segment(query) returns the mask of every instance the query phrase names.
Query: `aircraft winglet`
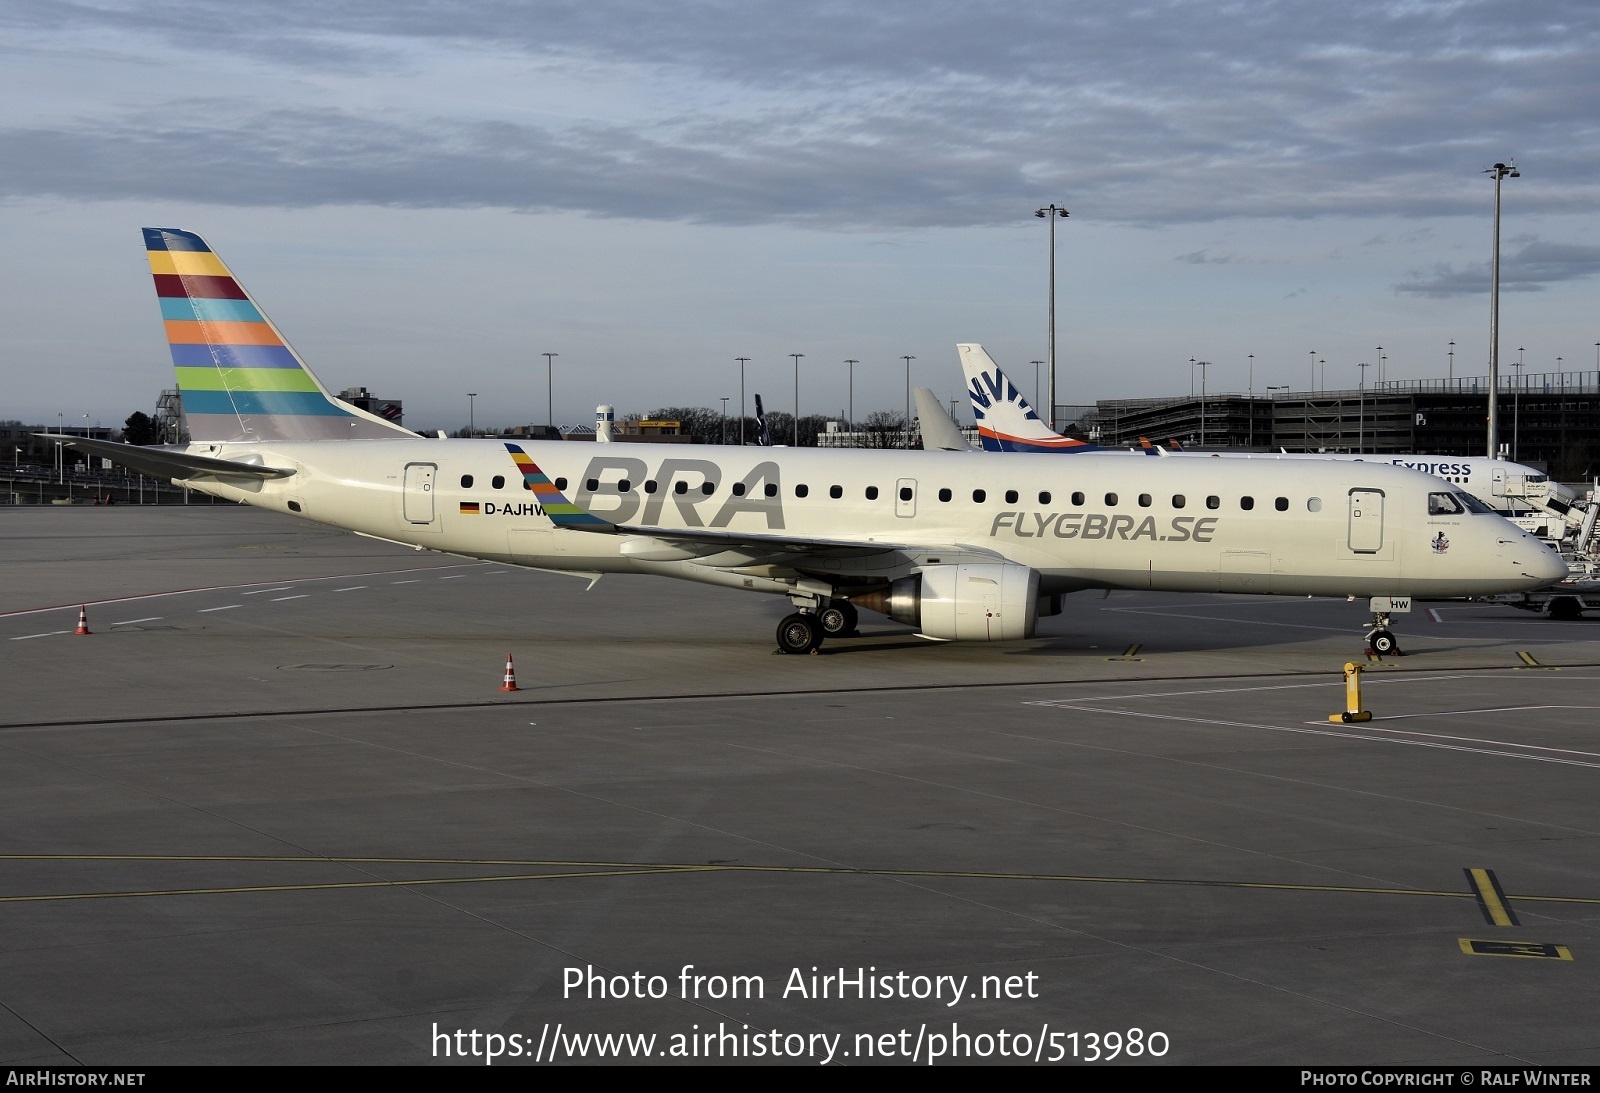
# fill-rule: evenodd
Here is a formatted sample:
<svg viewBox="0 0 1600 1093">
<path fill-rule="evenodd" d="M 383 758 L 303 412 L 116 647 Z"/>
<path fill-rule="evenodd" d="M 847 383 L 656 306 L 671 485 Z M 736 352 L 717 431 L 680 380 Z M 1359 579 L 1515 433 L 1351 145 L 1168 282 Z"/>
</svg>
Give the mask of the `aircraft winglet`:
<svg viewBox="0 0 1600 1093">
<path fill-rule="evenodd" d="M 591 514 L 568 500 L 519 445 L 507 442 L 505 447 L 522 474 L 525 482 L 533 493 L 544 514 L 558 527 L 595 532 L 615 532 L 616 526 Z"/>
</svg>

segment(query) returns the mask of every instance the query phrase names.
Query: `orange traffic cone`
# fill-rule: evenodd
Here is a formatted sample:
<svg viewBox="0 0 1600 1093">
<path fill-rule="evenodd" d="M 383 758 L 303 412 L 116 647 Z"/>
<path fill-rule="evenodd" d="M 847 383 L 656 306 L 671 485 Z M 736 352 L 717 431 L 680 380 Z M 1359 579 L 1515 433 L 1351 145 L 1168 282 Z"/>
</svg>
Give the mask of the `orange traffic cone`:
<svg viewBox="0 0 1600 1093">
<path fill-rule="evenodd" d="M 520 689 L 517 684 L 511 655 L 509 652 L 505 666 L 503 683 L 499 690 L 503 692 L 514 692 Z"/>
<path fill-rule="evenodd" d="M 89 635 L 91 632 L 88 627 L 85 606 L 80 605 L 80 615 L 75 632 L 76 635 Z"/>
</svg>

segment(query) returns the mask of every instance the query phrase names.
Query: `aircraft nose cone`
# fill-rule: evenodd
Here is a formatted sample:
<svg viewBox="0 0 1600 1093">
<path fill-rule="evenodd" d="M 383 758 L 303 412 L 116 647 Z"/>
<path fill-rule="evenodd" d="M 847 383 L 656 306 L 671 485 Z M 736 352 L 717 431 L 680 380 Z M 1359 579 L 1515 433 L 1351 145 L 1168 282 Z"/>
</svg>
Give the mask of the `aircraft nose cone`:
<svg viewBox="0 0 1600 1093">
<path fill-rule="evenodd" d="M 1527 577 L 1539 580 L 1539 587 L 1565 579 L 1568 575 L 1567 562 L 1556 552 L 1538 543 L 1529 543 L 1514 555 L 1514 564 L 1520 563 L 1520 572 Z"/>
</svg>

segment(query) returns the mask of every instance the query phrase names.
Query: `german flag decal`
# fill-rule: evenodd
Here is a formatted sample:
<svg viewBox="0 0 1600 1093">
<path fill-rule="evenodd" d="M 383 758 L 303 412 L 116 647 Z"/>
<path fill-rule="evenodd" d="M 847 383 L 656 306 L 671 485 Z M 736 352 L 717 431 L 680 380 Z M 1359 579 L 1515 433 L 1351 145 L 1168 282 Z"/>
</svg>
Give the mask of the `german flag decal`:
<svg viewBox="0 0 1600 1093">
<path fill-rule="evenodd" d="M 480 504 L 476 502 L 461 502 L 459 508 L 460 514 L 467 514 L 476 515 L 480 514 Z"/>
</svg>

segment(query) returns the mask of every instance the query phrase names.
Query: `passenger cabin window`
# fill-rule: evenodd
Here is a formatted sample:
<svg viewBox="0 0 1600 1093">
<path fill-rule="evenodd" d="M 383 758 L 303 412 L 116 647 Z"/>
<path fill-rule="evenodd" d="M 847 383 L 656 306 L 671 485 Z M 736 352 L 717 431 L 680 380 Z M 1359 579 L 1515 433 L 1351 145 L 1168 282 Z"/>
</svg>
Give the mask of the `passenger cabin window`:
<svg viewBox="0 0 1600 1093">
<path fill-rule="evenodd" d="M 1172 506 L 1176 509 L 1183 509 L 1186 505 L 1186 499 L 1185 495 L 1179 494 L 1172 497 Z"/>
<path fill-rule="evenodd" d="M 867 500 L 877 500 L 879 493 L 877 486 L 870 486 L 865 488 L 865 496 Z"/>
<path fill-rule="evenodd" d="M 1038 495 L 1038 501 L 1040 505 L 1049 505 L 1051 502 L 1051 493 L 1048 491 L 1041 491 Z"/>
<path fill-rule="evenodd" d="M 769 482 L 764 485 L 764 495 L 769 498 L 777 496 L 778 488 L 776 484 Z"/>
<path fill-rule="evenodd" d="M 500 475 L 496 475 L 491 479 L 491 484 L 494 489 L 504 489 L 505 480 L 504 476 Z"/>
<path fill-rule="evenodd" d="M 1289 501 L 1287 497 L 1280 497 L 1275 498 L 1275 508 L 1279 511 L 1287 511 L 1289 507 Z"/>
<path fill-rule="evenodd" d="M 1248 511 L 1253 510 L 1254 504 L 1254 498 L 1249 496 L 1245 496 L 1240 498 L 1240 506 L 1242 510 Z"/>
<path fill-rule="evenodd" d="M 1110 507 L 1115 507 L 1118 502 L 1118 495 L 1114 492 L 1109 492 L 1104 495 L 1105 506 Z"/>
<path fill-rule="evenodd" d="M 700 489 L 703 495 L 710 496 L 714 491 L 716 486 L 715 482 L 707 481 L 702 483 Z"/>
<path fill-rule="evenodd" d="M 831 485 L 829 491 L 829 496 L 833 499 L 840 499 L 842 496 L 842 487 L 839 485 Z"/>
<path fill-rule="evenodd" d="M 1308 498 L 1307 505 L 1308 511 L 1315 512 L 1321 511 L 1322 505 L 1321 499 L 1316 497 Z"/>
<path fill-rule="evenodd" d="M 685 495 L 688 490 L 688 486 L 685 481 L 679 480 L 674 483 L 674 492 L 679 495 Z"/>
<path fill-rule="evenodd" d="M 913 492 L 911 487 L 901 487 L 899 490 L 899 499 L 902 501 L 908 501 L 912 500 Z"/>
<path fill-rule="evenodd" d="M 1071 499 L 1071 503 L 1075 506 L 1084 506 L 1086 499 L 1085 494 L 1080 491 L 1072 492 Z"/>
<path fill-rule="evenodd" d="M 618 491 L 622 493 L 631 492 L 631 480 L 624 479 L 619 481 L 618 486 Z"/>
<path fill-rule="evenodd" d="M 462 488 L 472 488 L 474 481 L 474 475 L 467 474 L 460 477 L 460 484 Z"/>
<path fill-rule="evenodd" d="M 795 496 L 799 498 L 804 498 L 808 496 L 809 489 L 806 484 L 797 484 L 795 488 Z"/>
<path fill-rule="evenodd" d="M 587 480 L 586 484 L 587 490 L 591 493 L 599 489 L 599 481 L 591 478 Z"/>
<path fill-rule="evenodd" d="M 656 480 L 646 480 L 644 484 L 644 491 L 648 494 L 656 494 L 658 487 Z"/>
<path fill-rule="evenodd" d="M 733 484 L 732 489 L 733 496 L 740 497 L 745 496 L 746 490 L 746 485 L 742 482 Z"/>
<path fill-rule="evenodd" d="M 938 499 L 942 502 L 950 502 L 953 496 L 952 491 L 948 488 L 941 488 L 938 492 Z"/>
<path fill-rule="evenodd" d="M 558 490 L 565 491 L 568 486 L 568 479 L 564 477 L 559 477 L 555 479 L 555 484 Z"/>
<path fill-rule="evenodd" d="M 1429 516 L 1460 515 L 1465 511 L 1463 506 L 1456 500 L 1455 494 L 1444 492 L 1429 493 L 1428 502 Z"/>
<path fill-rule="evenodd" d="M 1005 502 L 1008 504 L 1015 504 L 1018 500 L 1018 492 L 1015 490 L 1007 490 L 1005 493 Z"/>
<path fill-rule="evenodd" d="M 1152 496 L 1148 494 L 1140 494 L 1138 497 L 1138 503 L 1140 507 L 1151 507 L 1152 503 Z"/>
<path fill-rule="evenodd" d="M 1220 508 L 1220 498 L 1216 495 L 1209 495 L 1206 499 L 1206 505 L 1208 509 L 1216 509 Z"/>
<path fill-rule="evenodd" d="M 983 503 L 986 499 L 986 491 L 982 489 L 974 489 L 972 493 L 972 500 L 976 503 Z"/>
</svg>

